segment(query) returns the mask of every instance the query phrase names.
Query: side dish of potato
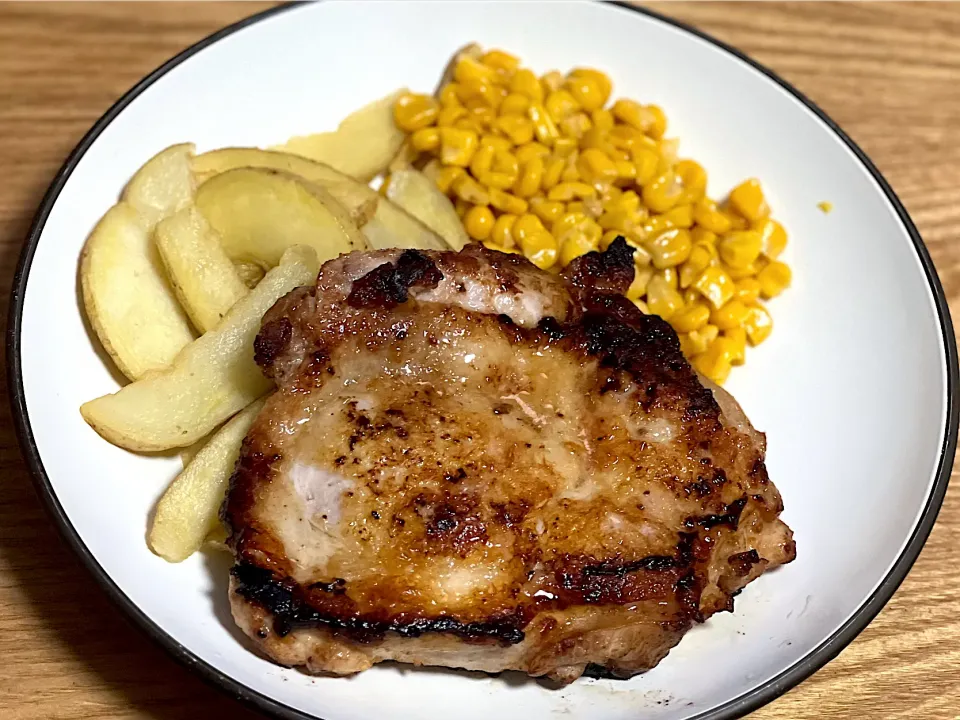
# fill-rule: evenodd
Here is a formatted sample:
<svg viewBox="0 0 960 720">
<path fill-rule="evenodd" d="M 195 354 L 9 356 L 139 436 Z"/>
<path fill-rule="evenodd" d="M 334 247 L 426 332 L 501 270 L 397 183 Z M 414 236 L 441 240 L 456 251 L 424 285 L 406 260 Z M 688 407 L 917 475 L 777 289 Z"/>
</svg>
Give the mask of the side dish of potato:
<svg viewBox="0 0 960 720">
<path fill-rule="evenodd" d="M 253 346 L 264 313 L 291 289 L 313 282 L 321 263 L 351 251 L 383 248 L 460 249 L 472 241 L 505 253 L 521 253 L 541 269 L 557 270 L 582 254 L 603 249 L 621 235 L 635 248 L 636 276 L 627 296 L 646 312 L 659 314 L 676 329 L 684 353 L 701 373 L 722 384 L 732 365 L 743 364 L 747 345 L 757 345 L 769 335 L 773 323 L 764 303 L 790 284 L 790 268 L 778 259 L 788 240 L 755 179 L 737 186 L 722 204 L 707 197 L 707 173 L 697 162 L 680 157 L 678 141 L 666 137 L 667 118 L 659 107 L 612 97 L 612 82 L 604 72 L 583 68 L 537 76 L 505 52 L 470 46 L 454 55 L 432 96 L 401 89 L 350 114 L 335 131 L 293 138 L 271 149 L 221 148 L 198 154 L 191 143 L 172 145 L 145 162 L 91 233 L 81 256 L 80 281 L 85 313 L 106 352 L 130 383 L 116 392 L 85 403 L 79 410 L 92 428 L 110 443 L 139 453 L 190 447 L 184 469 L 161 499 L 147 539 L 154 552 L 173 563 L 189 557 L 218 526 L 218 511 L 243 438 L 273 386 L 254 363 Z"/>
</svg>

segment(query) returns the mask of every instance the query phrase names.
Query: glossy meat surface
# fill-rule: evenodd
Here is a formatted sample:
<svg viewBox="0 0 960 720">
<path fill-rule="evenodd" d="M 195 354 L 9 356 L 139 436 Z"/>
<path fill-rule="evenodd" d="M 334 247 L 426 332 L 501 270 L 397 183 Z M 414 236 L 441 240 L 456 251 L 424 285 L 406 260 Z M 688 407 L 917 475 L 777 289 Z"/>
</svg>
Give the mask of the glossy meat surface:
<svg viewBox="0 0 960 720">
<path fill-rule="evenodd" d="M 764 443 L 728 394 L 704 387 L 679 352 L 676 335 L 661 319 L 644 315 L 618 294 L 632 275 L 630 251 L 619 241 L 605 255 L 591 254 L 575 262 L 564 277 L 544 273 L 522 259 L 471 246 L 459 253 L 387 251 L 346 256 L 325 264 L 315 287 L 294 291 L 268 313 L 256 345 L 257 361 L 279 384 L 248 436 L 223 510 L 236 560 L 230 591 L 236 621 L 270 658 L 317 672 L 352 673 L 387 659 L 490 671 L 515 669 L 568 682 L 588 669 L 624 677 L 654 666 L 694 623 L 732 605 L 732 595 L 765 570 L 794 559 L 791 531 L 777 518 L 783 506 L 763 463 Z"/>
</svg>

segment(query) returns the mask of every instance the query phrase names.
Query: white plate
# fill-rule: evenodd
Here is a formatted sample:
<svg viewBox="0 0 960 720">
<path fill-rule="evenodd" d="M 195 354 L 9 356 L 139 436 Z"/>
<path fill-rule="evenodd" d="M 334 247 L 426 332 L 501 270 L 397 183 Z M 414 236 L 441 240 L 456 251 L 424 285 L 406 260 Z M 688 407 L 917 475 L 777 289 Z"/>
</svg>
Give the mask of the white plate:
<svg viewBox="0 0 960 720">
<path fill-rule="evenodd" d="M 265 13 L 216 34 L 175 58 L 142 81 L 102 117 L 71 155 L 46 196 L 26 245 L 14 289 L 8 344 L 11 390 L 23 448 L 46 502 L 69 542 L 118 603 L 175 656 L 230 692 L 279 717 L 345 719 L 454 717 L 459 718 L 732 718 L 757 707 L 803 679 L 840 651 L 879 611 L 915 560 L 939 509 L 954 455 L 957 431 L 957 361 L 952 328 L 942 290 L 921 239 L 888 185 L 859 149 L 820 111 L 773 74 L 710 38 L 655 15 L 607 4 L 481 3 L 328 3 Z M 777 330 L 728 384 L 769 440 L 768 469 L 785 498 L 785 519 L 796 532 L 798 560 L 750 585 L 736 601 L 736 613 L 719 615 L 690 633 L 657 668 L 630 681 L 582 680 L 558 692 L 517 678 L 384 666 L 350 679 L 314 678 L 272 665 L 245 649 L 227 613 L 225 561 L 198 555 L 178 566 L 150 554 L 143 539 L 150 508 L 180 464 L 176 458 L 143 458 L 108 445 L 83 423 L 77 409 L 82 402 L 117 387 L 84 327 L 77 302 L 77 260 L 86 235 L 135 169 L 156 150 L 178 141 L 193 140 L 201 150 L 230 145 L 266 145 L 299 133 L 333 127 L 347 112 L 402 85 L 428 90 L 453 50 L 469 41 L 510 49 L 538 70 L 586 65 L 610 69 L 620 94 L 662 104 L 685 154 L 701 160 L 710 172 L 712 194 L 722 194 L 743 177 L 760 176 L 790 237 L 795 286 L 772 304 Z M 829 216 L 816 208 L 823 199 L 835 204 Z"/>
</svg>

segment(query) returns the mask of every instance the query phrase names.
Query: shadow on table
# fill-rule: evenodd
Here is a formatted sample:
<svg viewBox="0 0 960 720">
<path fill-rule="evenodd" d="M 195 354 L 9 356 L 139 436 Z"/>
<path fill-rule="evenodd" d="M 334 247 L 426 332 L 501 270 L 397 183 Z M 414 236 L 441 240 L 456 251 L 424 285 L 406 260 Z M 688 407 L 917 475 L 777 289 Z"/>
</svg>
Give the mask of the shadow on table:
<svg viewBox="0 0 960 720">
<path fill-rule="evenodd" d="M 62 541 L 34 491 L 26 466 L 19 454 L 7 396 L 6 365 L 0 369 L 3 398 L 0 404 L 0 531 L 0 570 L 16 586 L 6 594 L 16 599 L 19 590 L 26 602 L 5 609 L 14 613 L 4 625 L 8 633 L 22 627 L 32 646 L 49 645 L 48 653 L 70 653 L 61 661 L 63 668 L 82 665 L 98 677 L 92 681 L 100 695 L 111 695 L 117 710 L 165 720 L 207 716 L 247 720 L 262 717 L 207 685 L 174 661 L 123 617 Z M 4 331 L 11 284 L 21 246 L 13 242 L 0 249 L 0 316 Z M 59 693 L 64 705 L 81 705 L 90 699 L 78 677 L 62 677 L 63 687 L 47 689 Z M 7 228 L 10 238 L 25 238 L 29 227 L 31 208 Z M 30 670 L 13 671 L 8 663 L 16 663 L 16 658 L 6 658 L 0 676 L 5 682 Z M 9 694 L 17 693 L 8 685 Z"/>
</svg>

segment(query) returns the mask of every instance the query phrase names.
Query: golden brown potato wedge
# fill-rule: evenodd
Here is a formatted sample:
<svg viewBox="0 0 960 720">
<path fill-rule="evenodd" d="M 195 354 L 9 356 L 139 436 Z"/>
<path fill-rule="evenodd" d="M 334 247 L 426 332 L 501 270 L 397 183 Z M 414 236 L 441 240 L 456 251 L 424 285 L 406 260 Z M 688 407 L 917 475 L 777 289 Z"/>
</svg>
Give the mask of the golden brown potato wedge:
<svg viewBox="0 0 960 720">
<path fill-rule="evenodd" d="M 149 371 L 165 368 L 183 347 L 194 339 L 194 333 L 167 280 L 161 259 L 151 239 L 152 224 L 127 202 L 120 202 L 105 214 L 87 240 L 81 257 L 80 274 L 81 291 L 86 314 L 103 347 L 126 377 L 134 381 Z"/>
<path fill-rule="evenodd" d="M 470 240 L 456 211 L 453 204 L 446 195 L 437 188 L 436 184 L 419 171 L 412 169 L 392 171 L 386 191 L 387 198 L 424 224 L 440 236 L 451 249 L 460 250 Z"/>
<path fill-rule="evenodd" d="M 123 192 L 121 199 L 136 209 L 147 221 L 150 227 L 154 227 L 159 221 L 180 209 L 192 200 L 195 184 L 191 170 L 191 158 L 194 154 L 195 148 L 193 144 L 187 143 L 168 147 L 147 161 L 128 183 Z"/>
<path fill-rule="evenodd" d="M 349 211 L 354 223 L 361 228 L 375 212 L 378 199 L 377 193 L 368 186 L 326 165 L 290 153 L 252 148 L 223 148 L 192 157 L 192 170 L 199 183 L 230 170 L 246 167 L 265 168 L 288 172 L 301 177 L 324 188 Z"/>
<path fill-rule="evenodd" d="M 238 168 L 218 175 L 205 182 L 197 191 L 195 201 L 199 210 L 220 236 L 224 251 L 234 261 L 259 263 L 264 268 L 274 267 L 287 247 L 299 244 L 312 247 L 317 253 L 321 263 L 354 250 L 366 249 L 367 243 L 351 219 L 347 210 L 322 187 L 290 173 L 266 168 Z"/>
<path fill-rule="evenodd" d="M 342 121 L 336 131 L 296 137 L 292 138 L 284 144 L 270 149 L 287 152 L 327 164 L 339 171 L 366 183 L 385 169 L 401 147 L 405 138 L 404 132 L 395 126 L 393 115 L 393 107 L 396 100 L 407 89 L 402 89 L 369 104 L 349 115 Z"/>
<path fill-rule="evenodd" d="M 84 404 L 80 410 L 84 418 L 100 435 L 113 444 L 135 451 L 155 451 L 188 446 L 206 435 L 224 421 L 267 392 L 271 386 L 254 361 L 253 344 L 264 314 L 280 298 L 298 286 L 309 284 L 315 280 L 319 267 L 316 254 L 311 247 L 296 246 L 286 251 L 277 267 L 268 272 L 256 288 L 235 304 L 218 326 L 184 348 L 169 368 L 152 373 L 112 394 L 103 396 Z"/>
<path fill-rule="evenodd" d="M 411 215 L 382 198 L 371 188 L 321 163 L 311 161 L 284 153 L 247 148 L 230 148 L 201 154 L 193 159 L 193 168 L 198 177 L 205 180 L 238 168 L 257 167 L 284 170 L 300 176 L 323 187 L 346 207 L 357 223 L 371 248 L 449 249 L 443 239 Z"/>
<path fill-rule="evenodd" d="M 159 223 L 155 231 L 155 241 L 178 299 L 198 330 L 205 332 L 215 327 L 237 301 L 250 292 L 221 246 L 220 238 L 196 207 L 190 204 Z"/>
<path fill-rule="evenodd" d="M 263 400 L 256 400 L 236 415 L 211 437 L 168 488 L 158 503 L 148 537 L 148 544 L 156 554 L 171 562 L 181 562 L 199 549 L 209 534 L 219 526 L 218 514 L 244 438 L 263 406 Z"/>
</svg>

